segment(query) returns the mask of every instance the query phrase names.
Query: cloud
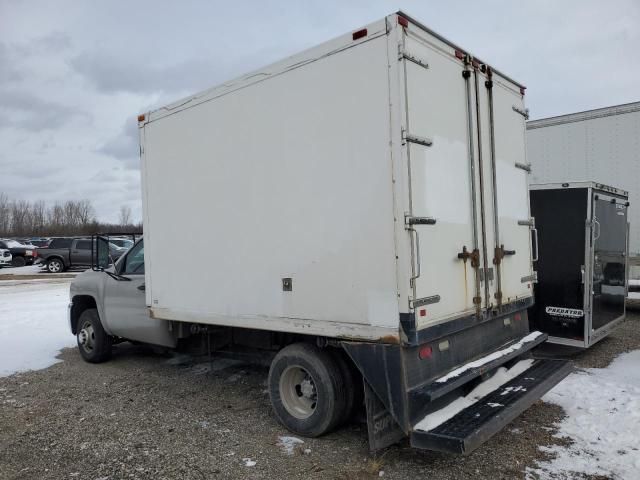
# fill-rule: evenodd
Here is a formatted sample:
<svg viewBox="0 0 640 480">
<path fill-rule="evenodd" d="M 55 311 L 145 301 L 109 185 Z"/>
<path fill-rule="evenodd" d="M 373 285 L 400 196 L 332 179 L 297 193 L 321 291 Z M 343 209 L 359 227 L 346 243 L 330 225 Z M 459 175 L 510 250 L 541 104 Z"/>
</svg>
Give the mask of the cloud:
<svg viewBox="0 0 640 480">
<path fill-rule="evenodd" d="M 139 143 L 137 119 L 132 116 L 126 119 L 120 134 L 110 139 L 97 149 L 97 152 L 116 158 L 124 162 L 125 167 L 135 169 L 139 168 Z"/>
<path fill-rule="evenodd" d="M 46 129 L 55 129 L 74 119 L 78 119 L 87 122 L 91 122 L 91 116 L 82 110 L 50 101 L 44 100 L 31 93 L 15 89 L 0 89 L 0 127 L 11 127 L 27 129 L 33 131 L 40 131 Z"/>
</svg>

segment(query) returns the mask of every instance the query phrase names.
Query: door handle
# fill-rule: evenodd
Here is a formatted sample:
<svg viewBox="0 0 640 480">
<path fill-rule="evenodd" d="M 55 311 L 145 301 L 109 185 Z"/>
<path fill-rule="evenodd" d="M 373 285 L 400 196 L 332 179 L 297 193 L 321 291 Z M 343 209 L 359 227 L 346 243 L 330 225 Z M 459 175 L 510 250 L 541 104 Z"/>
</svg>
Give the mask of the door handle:
<svg viewBox="0 0 640 480">
<path fill-rule="evenodd" d="M 141 291 L 145 291 L 146 287 L 145 288 L 145 284 L 142 284 L 138 286 L 137 289 Z"/>
</svg>

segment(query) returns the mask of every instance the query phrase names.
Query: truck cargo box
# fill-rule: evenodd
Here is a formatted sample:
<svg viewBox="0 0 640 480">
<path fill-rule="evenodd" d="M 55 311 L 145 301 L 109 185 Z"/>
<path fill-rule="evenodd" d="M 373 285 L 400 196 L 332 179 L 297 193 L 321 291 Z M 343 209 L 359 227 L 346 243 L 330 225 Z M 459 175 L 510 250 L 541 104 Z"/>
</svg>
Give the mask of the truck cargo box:
<svg viewBox="0 0 640 480">
<path fill-rule="evenodd" d="M 471 318 L 501 309 L 528 306 L 533 296 L 527 176 L 524 146 L 523 87 L 422 27 L 404 28 L 394 15 L 275 64 L 145 115 L 140 123 L 146 256 L 146 293 L 148 306 L 158 318 L 325 335 L 331 337 L 399 341 L 400 319 L 408 319 L 402 341 L 428 327 Z M 184 256 L 178 261 L 165 260 L 178 241 Z"/>
</svg>

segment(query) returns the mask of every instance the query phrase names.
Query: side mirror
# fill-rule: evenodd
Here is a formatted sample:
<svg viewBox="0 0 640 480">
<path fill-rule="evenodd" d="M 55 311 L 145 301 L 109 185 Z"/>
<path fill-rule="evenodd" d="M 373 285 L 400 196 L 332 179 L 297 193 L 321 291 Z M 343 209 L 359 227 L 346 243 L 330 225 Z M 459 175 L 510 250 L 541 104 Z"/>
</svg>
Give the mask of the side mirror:
<svg viewBox="0 0 640 480">
<path fill-rule="evenodd" d="M 98 236 L 93 244 L 94 251 L 92 256 L 93 258 L 92 264 L 92 269 L 101 271 L 109 267 L 112 263 L 108 239 Z"/>
</svg>

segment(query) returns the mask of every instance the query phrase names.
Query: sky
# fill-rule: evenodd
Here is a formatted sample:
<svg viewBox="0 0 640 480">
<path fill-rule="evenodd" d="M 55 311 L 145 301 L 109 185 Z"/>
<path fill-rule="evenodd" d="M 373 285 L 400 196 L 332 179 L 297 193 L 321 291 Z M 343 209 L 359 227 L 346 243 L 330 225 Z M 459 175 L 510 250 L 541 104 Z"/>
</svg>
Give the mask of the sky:
<svg viewBox="0 0 640 480">
<path fill-rule="evenodd" d="M 121 205 L 130 206 L 135 222 L 141 220 L 140 179 L 136 116 L 141 113 L 213 86 L 350 31 L 400 9 L 526 86 L 526 103 L 534 119 L 640 100 L 637 80 L 640 76 L 640 0 L 558 0 L 412 1 L 354 0 L 295 1 L 241 0 L 235 2 L 199 1 L 54 1 L 0 0 L 0 190 L 14 199 L 57 201 L 91 199 L 100 220 L 116 222 Z"/>
</svg>

